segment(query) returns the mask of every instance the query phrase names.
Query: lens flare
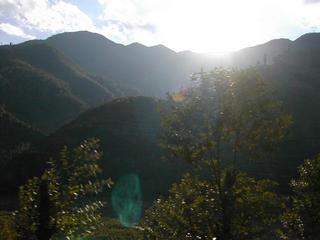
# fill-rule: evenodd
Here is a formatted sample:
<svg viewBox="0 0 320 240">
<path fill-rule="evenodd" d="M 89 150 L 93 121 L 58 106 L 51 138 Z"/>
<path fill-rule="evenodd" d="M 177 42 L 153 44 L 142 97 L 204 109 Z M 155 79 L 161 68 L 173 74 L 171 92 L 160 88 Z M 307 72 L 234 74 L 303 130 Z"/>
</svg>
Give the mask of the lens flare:
<svg viewBox="0 0 320 240">
<path fill-rule="evenodd" d="M 118 180 L 113 188 L 111 196 L 112 207 L 116 213 L 119 220 L 122 225 L 126 227 L 132 227 L 139 223 L 141 217 L 142 209 L 142 195 L 140 181 L 139 177 L 135 174 L 131 174 L 122 177 Z"/>
</svg>

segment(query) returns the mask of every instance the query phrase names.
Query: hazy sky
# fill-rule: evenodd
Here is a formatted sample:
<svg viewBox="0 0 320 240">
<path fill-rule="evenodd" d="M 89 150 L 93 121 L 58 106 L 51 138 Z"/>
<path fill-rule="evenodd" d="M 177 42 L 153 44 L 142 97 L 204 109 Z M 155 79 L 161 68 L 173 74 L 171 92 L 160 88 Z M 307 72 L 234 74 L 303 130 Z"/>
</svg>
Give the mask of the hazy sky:
<svg viewBox="0 0 320 240">
<path fill-rule="evenodd" d="M 35 38 L 45 38 L 53 34 L 66 31 L 86 30 L 100 33 L 113 41 L 125 44 L 133 42 L 139 42 L 148 45 L 163 44 L 177 51 L 188 50 L 203 52 L 219 52 L 235 50 L 245 47 L 265 42 L 274 38 L 287 38 L 294 39 L 303 34 L 309 32 L 320 31 L 320 0 L 0 0 L 0 43 L 19 42 Z"/>
</svg>

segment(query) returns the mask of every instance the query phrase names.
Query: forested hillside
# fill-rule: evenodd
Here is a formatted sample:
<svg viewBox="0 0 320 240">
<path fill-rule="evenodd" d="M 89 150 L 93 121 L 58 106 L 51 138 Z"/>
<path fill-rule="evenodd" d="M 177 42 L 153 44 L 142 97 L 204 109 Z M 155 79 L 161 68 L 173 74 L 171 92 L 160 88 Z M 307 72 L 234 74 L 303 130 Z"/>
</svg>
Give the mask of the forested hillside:
<svg viewBox="0 0 320 240">
<path fill-rule="evenodd" d="M 144 198 L 145 201 L 150 203 L 154 198 L 160 194 L 166 194 L 166 191 L 172 182 L 176 181 L 186 169 L 186 165 L 175 161 L 160 161 L 164 151 L 160 147 L 160 113 L 161 101 L 148 97 L 130 97 L 128 98 L 121 98 L 86 112 L 70 123 L 66 125 L 50 136 L 47 140 L 47 153 L 49 156 L 58 152 L 64 145 L 72 147 L 76 146 L 84 139 L 94 137 L 101 140 L 101 148 L 103 152 L 102 165 L 104 175 L 116 180 L 123 176 L 133 173 L 137 174 L 141 180 Z"/>
<path fill-rule="evenodd" d="M 90 107 L 99 105 L 117 96 L 121 96 L 135 93 L 126 87 L 122 88 L 116 83 L 104 77 L 93 77 L 82 70 L 65 57 L 62 53 L 43 42 L 39 41 L 31 41 L 19 45 L 11 46 L 4 46 L 0 47 L 0 81 L 1 87 L 0 102 L 5 105 L 8 110 L 12 112 L 19 118 L 46 133 L 51 132 L 72 119 L 84 110 Z"/>
<path fill-rule="evenodd" d="M 295 174 L 297 165 L 305 158 L 314 156 L 319 151 L 320 139 L 320 115 L 318 111 L 320 102 L 319 94 L 320 84 L 319 85 L 320 73 L 319 57 L 320 55 L 319 34 L 309 34 L 303 36 L 292 43 L 292 47 L 282 54 L 275 58 L 275 63 L 271 65 L 257 67 L 258 70 L 283 104 L 284 109 L 293 116 L 294 121 L 293 125 L 289 131 L 289 135 L 287 139 L 279 149 L 286 149 L 280 152 L 283 171 L 288 173 L 289 177 Z M 279 173 L 276 175 L 283 176 L 284 174 Z"/>
<path fill-rule="evenodd" d="M 29 125 L 15 117 L 12 113 L 8 112 L 3 106 L 0 106 L 0 170 L 0 194 L 3 198 L 4 201 L 8 195 L 10 197 L 8 203 L 0 201 L 0 207 L 3 208 L 13 207 L 15 204 L 12 197 L 16 194 L 18 187 L 34 174 L 38 174 L 40 169 L 37 165 L 39 162 L 33 153 L 37 152 L 38 147 L 45 138 L 43 134 L 40 131 L 33 128 Z"/>
<path fill-rule="evenodd" d="M 319 153 L 320 139 L 320 37 L 319 33 L 306 34 L 295 40 L 279 39 L 218 57 L 185 51 L 178 53 L 162 45 L 150 47 L 135 43 L 126 46 L 115 43 L 100 35 L 88 32 L 75 32 L 55 35 L 45 40 L 34 40 L 16 45 L 0 46 L 0 187 L 0 193 L 7 201 L 0 201 L 0 209 L 17 209 L 19 231 L 30 231 L 27 221 L 32 217 L 47 227 L 48 210 L 57 211 L 53 217 L 58 227 L 50 230 L 72 235 L 77 223 L 82 220 L 86 226 L 105 203 L 95 202 L 77 210 L 73 205 L 82 197 L 87 196 L 77 207 L 94 199 L 93 195 L 100 193 L 111 203 L 104 210 L 105 216 L 117 216 L 124 226 L 131 227 L 140 224 L 145 239 L 180 239 L 176 236 L 216 236 L 220 239 L 261 239 L 271 236 L 275 239 L 294 239 L 302 231 L 313 240 L 318 232 L 311 229 L 318 223 L 318 216 L 313 216 L 310 209 L 317 208 L 319 189 L 317 179 L 320 175 Z M 115 183 L 115 189 L 121 185 L 125 190 L 106 191 L 113 185 L 111 181 L 104 182 L 109 176 Z M 304 222 L 304 230 L 299 229 L 299 219 Z M 31 213 L 24 211 L 31 206 L 35 210 Z M 144 218 L 142 212 L 151 205 Z M 134 193 L 126 192 L 126 188 L 133 188 Z M 120 202 L 123 197 L 132 202 Z M 108 198 L 116 193 L 116 200 Z M 117 207 L 126 213 L 117 213 Z M 42 231 L 29 234 L 41 235 Z M 67 221 L 60 213 L 66 213 Z M 115 212 L 110 212 L 112 203 Z"/>
</svg>

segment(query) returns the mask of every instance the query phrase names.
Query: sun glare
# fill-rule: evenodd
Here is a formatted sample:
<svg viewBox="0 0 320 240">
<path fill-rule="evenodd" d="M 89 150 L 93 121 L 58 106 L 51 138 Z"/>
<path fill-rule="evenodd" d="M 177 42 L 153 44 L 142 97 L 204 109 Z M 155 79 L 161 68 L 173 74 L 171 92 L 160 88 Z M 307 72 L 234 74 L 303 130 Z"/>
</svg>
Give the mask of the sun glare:
<svg viewBox="0 0 320 240">
<path fill-rule="evenodd" d="M 254 14 L 246 14 L 248 6 L 241 1 L 234 1 L 231 8 L 230 0 L 222 1 L 203 0 L 198 2 L 192 1 L 185 2 L 177 1 L 172 5 L 170 10 L 167 14 L 165 22 L 160 25 L 164 26 L 160 30 L 165 37 L 169 45 L 174 45 L 175 48 L 181 49 L 192 49 L 199 52 L 222 52 L 235 50 L 240 48 L 246 46 L 248 41 L 258 35 L 259 31 L 259 24 L 251 19 L 255 18 Z M 172 41 L 172 36 L 176 37 Z M 239 26 L 245 26 L 243 29 Z"/>
<path fill-rule="evenodd" d="M 287 0 L 283 3 L 273 0 L 266 1 L 246 0 L 242 1 L 226 0 L 222 1 L 210 0 L 188 1 L 177 0 L 170 4 L 170 9 L 166 12 L 166 16 L 161 16 L 161 22 L 158 29 L 159 33 L 164 44 L 170 46 L 174 49 L 179 50 L 184 50 L 189 49 L 200 52 L 218 52 L 218 53 L 237 50 L 252 45 L 265 42 L 278 36 L 277 33 L 286 28 L 288 24 L 282 18 L 288 18 L 287 16 L 291 14 L 297 17 L 297 11 L 301 9 L 299 4 L 295 3 L 292 8 L 288 9 Z M 274 22 L 284 22 L 282 24 L 272 24 Z M 290 22 L 295 20 L 289 18 Z M 277 25 L 277 29 L 273 26 Z"/>
</svg>

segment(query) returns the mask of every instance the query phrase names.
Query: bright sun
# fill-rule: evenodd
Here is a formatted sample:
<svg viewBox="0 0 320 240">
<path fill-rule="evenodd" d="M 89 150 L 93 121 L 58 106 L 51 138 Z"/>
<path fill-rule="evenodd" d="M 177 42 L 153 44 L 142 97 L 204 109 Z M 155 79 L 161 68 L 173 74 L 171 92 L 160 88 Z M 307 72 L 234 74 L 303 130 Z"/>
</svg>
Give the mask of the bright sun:
<svg viewBox="0 0 320 240">
<path fill-rule="evenodd" d="M 179 0 L 172 3 L 169 11 L 162 18 L 159 30 L 161 37 L 167 45 L 179 50 L 190 49 L 200 52 L 223 52 L 236 50 L 245 47 L 250 46 L 250 44 L 262 43 L 274 37 L 274 32 L 280 30 L 273 27 L 272 23 L 280 20 L 273 18 L 272 10 L 275 5 L 279 7 L 273 11 L 283 12 L 283 14 L 290 14 L 290 12 L 284 12 L 287 5 L 278 3 L 282 1 L 276 0 L 262 1 L 250 0 L 225 0 L 221 1 L 215 0 L 203 0 L 193 1 Z M 271 13 L 265 14 L 266 9 Z M 279 26 L 281 28 L 280 24 L 274 24 Z"/>
</svg>

